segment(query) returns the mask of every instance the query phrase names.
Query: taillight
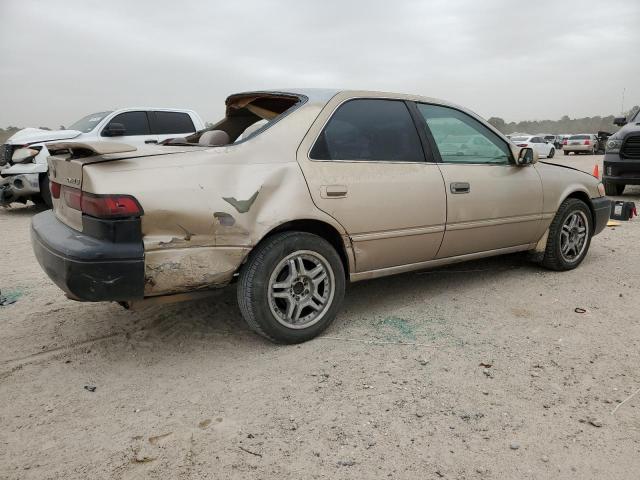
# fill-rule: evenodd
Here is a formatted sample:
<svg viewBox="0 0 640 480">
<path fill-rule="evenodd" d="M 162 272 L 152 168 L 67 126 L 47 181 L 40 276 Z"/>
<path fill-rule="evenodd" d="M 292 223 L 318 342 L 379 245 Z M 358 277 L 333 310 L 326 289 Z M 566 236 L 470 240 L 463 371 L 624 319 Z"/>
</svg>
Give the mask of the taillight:
<svg viewBox="0 0 640 480">
<path fill-rule="evenodd" d="M 584 141 L 584 145 L 590 145 L 590 139 L 589 141 L 588 139 Z"/>
<path fill-rule="evenodd" d="M 82 212 L 88 215 L 101 218 L 118 218 L 136 216 L 142 215 L 142 209 L 135 198 L 127 195 L 95 195 L 84 193 L 82 195 Z"/>
<path fill-rule="evenodd" d="M 567 145 L 568 141 L 567 139 L 563 139 L 562 143 L 563 145 Z"/>
<path fill-rule="evenodd" d="M 52 197 L 56 199 L 60 199 L 61 186 L 60 184 L 52 181 L 50 181 L 50 192 Z"/>
<path fill-rule="evenodd" d="M 142 208 L 134 197 L 127 195 L 98 195 L 89 193 L 70 187 L 62 186 L 61 191 L 63 199 L 66 205 L 73 209 L 78 210 L 87 215 L 100 218 L 120 218 L 136 216 L 141 216 L 143 212 Z"/>
<path fill-rule="evenodd" d="M 525 143 L 526 144 L 517 144 L 518 147 L 526 147 L 529 145 Z"/>
<path fill-rule="evenodd" d="M 65 204 L 69 207 L 76 210 L 82 210 L 81 206 L 82 202 L 82 191 L 78 189 L 63 186 L 61 189 L 61 193 Z"/>
</svg>

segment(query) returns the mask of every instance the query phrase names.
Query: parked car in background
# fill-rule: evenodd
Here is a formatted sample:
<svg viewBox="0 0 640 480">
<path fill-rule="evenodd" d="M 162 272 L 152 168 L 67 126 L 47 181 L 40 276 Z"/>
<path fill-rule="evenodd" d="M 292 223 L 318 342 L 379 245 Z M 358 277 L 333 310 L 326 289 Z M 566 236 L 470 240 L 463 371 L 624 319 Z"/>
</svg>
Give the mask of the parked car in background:
<svg viewBox="0 0 640 480">
<path fill-rule="evenodd" d="M 542 137 L 545 141 L 546 142 L 553 144 L 556 149 L 558 148 L 558 143 L 562 144 L 561 143 L 561 141 L 558 136 L 551 134 L 538 134 L 536 135 Z"/>
<path fill-rule="evenodd" d="M 626 185 L 640 185 L 640 112 L 636 112 L 634 116 L 628 119 L 624 117 L 616 118 L 614 124 L 623 127 L 609 137 L 606 144 L 603 167 L 603 180 L 607 195 L 622 195 Z"/>
<path fill-rule="evenodd" d="M 566 140 L 572 135 L 570 134 L 560 134 L 559 136 L 561 145 L 558 148 L 562 149 Z"/>
<path fill-rule="evenodd" d="M 515 136 L 511 138 L 511 141 L 519 147 L 525 147 L 534 149 L 540 157 L 553 158 L 555 154 L 555 148 L 553 143 L 547 142 L 542 136 L 536 135 L 530 136 Z"/>
<path fill-rule="evenodd" d="M 250 329 L 276 342 L 299 343 L 321 333 L 338 314 L 347 283 L 517 251 L 533 251 L 545 267 L 563 271 L 577 267 L 587 254 L 591 238 L 605 227 L 611 207 L 597 178 L 575 169 L 539 162 L 534 149 L 517 147 L 486 121 L 459 106 L 421 96 L 362 91 L 306 90 L 245 92 L 228 97 L 225 117 L 206 131 L 158 145 L 137 148 L 118 142 L 53 143 L 50 157 L 53 209 L 32 217 L 32 242 L 37 260 L 51 279 L 73 299 L 88 301 L 118 301 L 127 306 L 156 297 L 183 298 L 236 281 L 239 308 Z M 449 149 L 450 144 L 481 145 L 481 150 Z M 267 122 L 246 136 L 242 135 L 261 119 Z"/>
<path fill-rule="evenodd" d="M 581 153 L 594 154 L 598 151 L 599 145 L 597 136 L 593 134 L 579 134 L 575 135 L 571 135 L 563 141 L 563 147 L 564 155 L 568 155 L 572 152 L 576 154 Z"/>
<path fill-rule="evenodd" d="M 157 143 L 178 135 L 188 135 L 204 128 L 204 123 L 196 113 L 190 110 L 150 108 L 129 108 L 112 111 L 99 112 L 88 115 L 71 125 L 68 129 L 55 131 L 31 128 L 23 129 L 12 136 L 0 148 L 0 206 L 6 206 L 13 202 L 24 202 L 31 200 L 37 203 L 43 203 L 50 207 L 52 205 L 49 184 L 47 159 L 48 155 L 47 142 L 64 140 L 81 142 L 118 140 L 134 146 Z"/>
</svg>

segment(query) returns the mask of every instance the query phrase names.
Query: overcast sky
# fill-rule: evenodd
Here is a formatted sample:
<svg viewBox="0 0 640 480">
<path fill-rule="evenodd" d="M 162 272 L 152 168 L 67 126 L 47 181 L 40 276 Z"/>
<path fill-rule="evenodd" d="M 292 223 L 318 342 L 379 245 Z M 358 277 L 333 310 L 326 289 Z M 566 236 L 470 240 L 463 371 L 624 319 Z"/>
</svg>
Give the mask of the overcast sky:
<svg viewBox="0 0 640 480">
<path fill-rule="evenodd" d="M 340 87 L 407 92 L 447 99 L 472 109 L 484 117 L 499 116 L 508 121 L 530 119 L 556 119 L 565 114 L 575 117 L 620 113 L 622 90 L 626 88 L 625 109 L 640 103 L 640 1 L 547 1 L 483 0 L 403 1 L 345 0 L 289 1 L 245 0 L 241 1 L 45 0 L 0 0 L 0 126 L 64 126 L 91 112 L 136 106 L 179 107 L 196 109 L 205 121 L 215 121 L 222 115 L 224 98 L 235 91 L 291 87 Z"/>
</svg>

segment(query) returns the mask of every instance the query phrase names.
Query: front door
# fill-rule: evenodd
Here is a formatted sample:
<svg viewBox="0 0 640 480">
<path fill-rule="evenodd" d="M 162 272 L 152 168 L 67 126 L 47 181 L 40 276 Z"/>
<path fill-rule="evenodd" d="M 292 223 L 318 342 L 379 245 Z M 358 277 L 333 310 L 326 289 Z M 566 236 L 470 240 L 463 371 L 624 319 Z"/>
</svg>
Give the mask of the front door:
<svg viewBox="0 0 640 480">
<path fill-rule="evenodd" d="M 466 254 L 527 245 L 537 241 L 540 235 L 543 200 L 541 180 L 534 166 L 516 166 L 508 142 L 474 118 L 458 109 L 438 105 L 419 103 L 416 107 L 425 121 L 423 125 L 440 158 L 440 167 L 446 187 L 447 203 L 447 213 L 446 230 L 438 258 L 443 258 Z M 483 148 L 473 148 L 474 144 Z"/>
<path fill-rule="evenodd" d="M 148 116 L 146 111 L 131 111 L 121 113 L 113 117 L 105 127 L 101 133 L 102 139 L 108 141 L 120 142 L 132 145 L 138 147 L 147 144 L 158 144 L 158 136 L 151 133 Z M 120 136 L 109 136 L 108 131 L 111 124 L 121 124 L 124 128 L 124 135 Z"/>
<path fill-rule="evenodd" d="M 405 101 L 379 98 L 353 99 L 338 95 L 325 108 L 298 150 L 298 158 L 316 206 L 335 218 L 347 231 L 352 242 L 356 264 L 356 273 L 416 263 L 433 259 L 437 253 L 443 237 L 446 217 L 446 198 L 442 176 L 436 163 L 425 161 L 425 155 L 418 131 Z"/>
</svg>

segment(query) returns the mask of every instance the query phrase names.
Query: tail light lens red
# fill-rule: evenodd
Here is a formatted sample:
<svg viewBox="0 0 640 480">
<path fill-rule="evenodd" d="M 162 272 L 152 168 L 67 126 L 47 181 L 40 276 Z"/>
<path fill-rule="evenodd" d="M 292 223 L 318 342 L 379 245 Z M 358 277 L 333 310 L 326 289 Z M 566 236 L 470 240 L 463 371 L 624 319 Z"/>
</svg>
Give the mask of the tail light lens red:
<svg viewBox="0 0 640 480">
<path fill-rule="evenodd" d="M 567 145 L 568 141 L 567 139 L 563 139 L 562 143 L 563 145 Z"/>
<path fill-rule="evenodd" d="M 127 195 L 98 195 L 84 192 L 79 189 L 61 185 L 51 181 L 51 191 L 54 198 L 62 197 L 65 204 L 70 208 L 78 210 L 87 215 L 99 218 L 109 218 L 109 219 L 141 216 L 143 212 L 142 208 L 138 202 L 134 197 Z"/>
<path fill-rule="evenodd" d="M 584 145 L 590 145 L 590 139 L 589 141 L 588 139 L 584 141 Z"/>
<path fill-rule="evenodd" d="M 88 215 L 100 218 L 118 218 L 136 216 L 142 215 L 142 209 L 135 198 L 127 195 L 95 195 L 84 193 L 82 195 L 81 208 L 82 212 Z"/>
<path fill-rule="evenodd" d="M 51 181 L 50 184 L 50 192 L 52 197 L 56 199 L 60 198 L 61 189 L 61 185 L 58 183 Z"/>
</svg>

